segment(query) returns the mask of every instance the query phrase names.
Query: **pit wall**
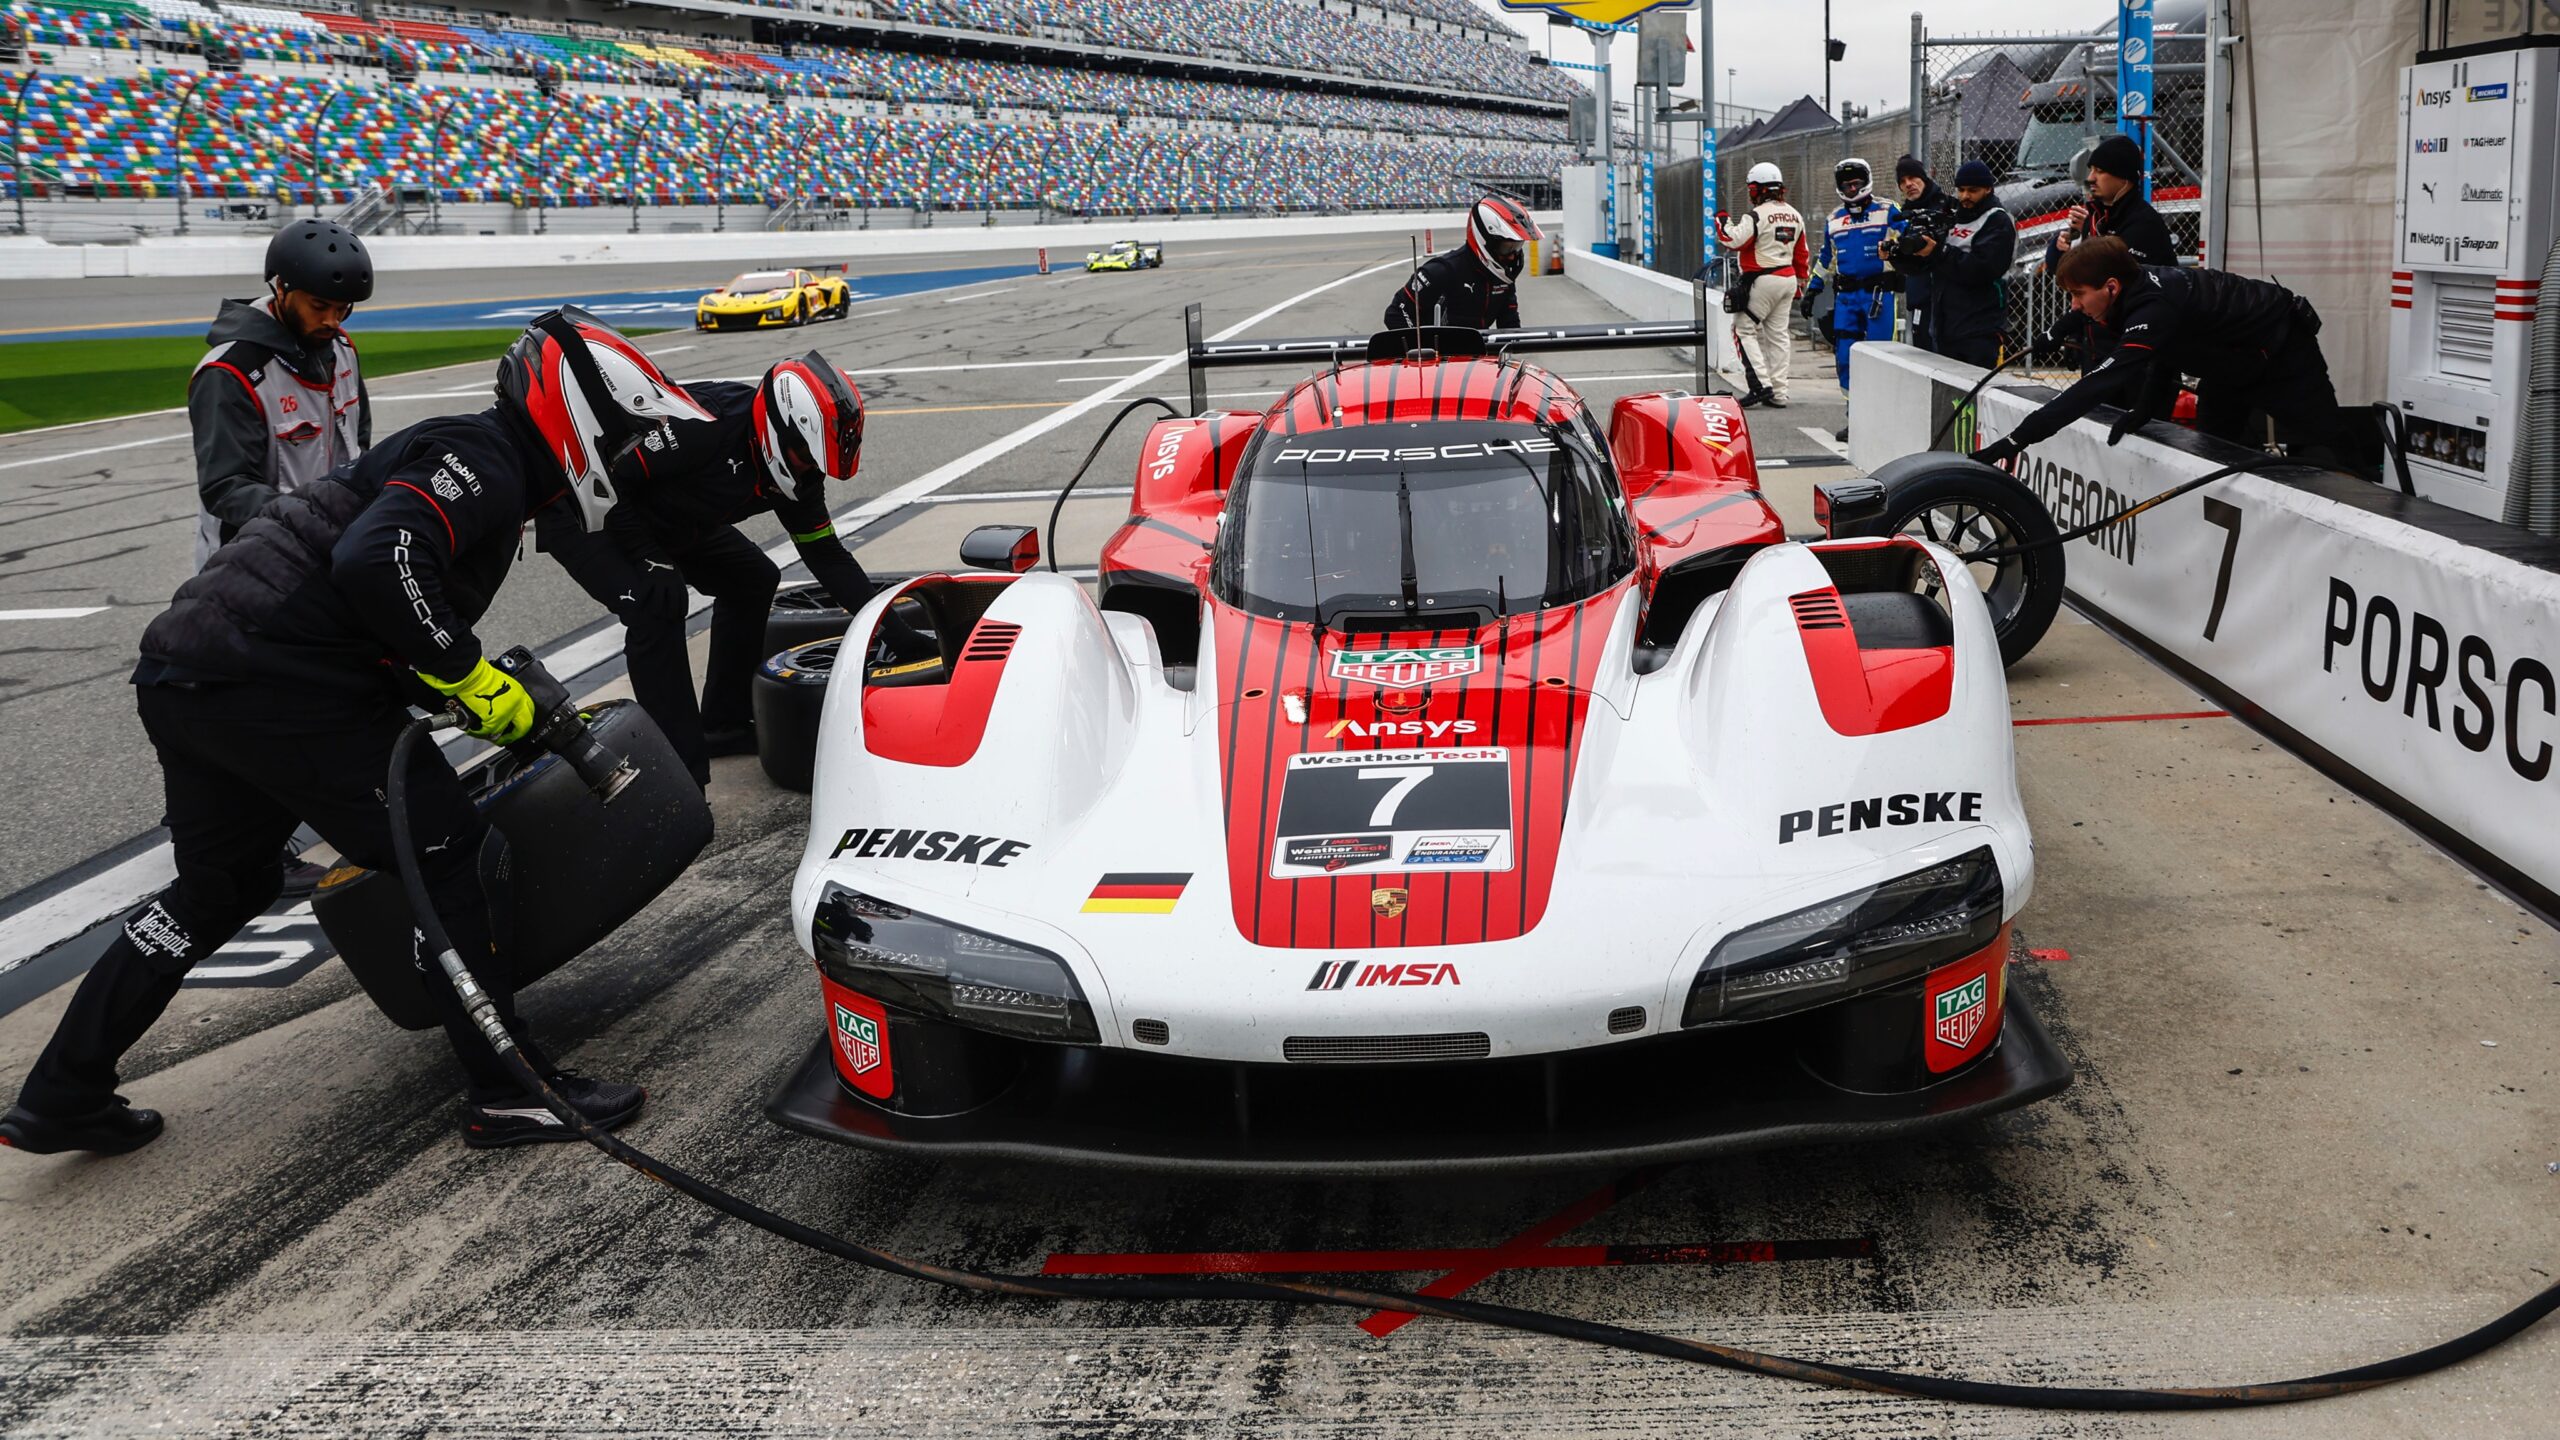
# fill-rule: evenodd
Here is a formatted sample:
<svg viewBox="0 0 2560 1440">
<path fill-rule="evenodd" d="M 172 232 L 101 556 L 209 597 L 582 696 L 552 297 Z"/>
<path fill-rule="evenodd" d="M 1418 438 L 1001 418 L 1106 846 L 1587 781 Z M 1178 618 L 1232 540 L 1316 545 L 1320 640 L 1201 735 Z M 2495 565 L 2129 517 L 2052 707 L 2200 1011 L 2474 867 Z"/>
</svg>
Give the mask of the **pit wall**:
<svg viewBox="0 0 2560 1440">
<path fill-rule="evenodd" d="M 1605 258 L 1567 243 L 1564 274 L 1584 290 L 1634 320 L 1650 322 L 1689 322 L 1695 317 L 1692 287 L 1679 279 L 1621 261 Z M 1720 296 L 1710 292 L 1708 310 L 1711 366 L 1720 369 L 1732 363 L 1730 319 L 1721 309 Z M 1539 324 L 1539 316 L 1524 316 L 1525 323 Z M 1543 215 L 1538 217 L 1542 225 L 1553 224 Z"/>
<path fill-rule="evenodd" d="M 2076 607 L 2296 753 L 2399 817 L 2547 916 L 2560 912 L 2560 830 L 2550 810 L 2560 790 L 2560 545 L 2385 488 L 2303 466 L 2269 476 L 2235 475 L 2067 546 L 2067 587 Z M 2018 469 L 2068 529 L 2253 454 L 2182 430 L 2106 445 L 2109 410 L 2033 448 Z M 1932 434 L 1983 372 L 1897 344 L 1860 344 L 1853 370 L 1851 461 L 1864 471 L 1930 446 Z M 2051 391 L 1989 389 L 1976 405 L 1977 444 L 2008 434 Z"/>
<path fill-rule="evenodd" d="M 1451 239 L 1463 235 L 1461 211 L 1419 211 L 1304 217 L 1173 220 L 1114 218 L 1039 226 L 940 225 L 911 230 L 734 231 L 722 234 L 611 234 L 372 236 L 366 242 L 379 270 L 476 270 L 543 266 L 699 262 L 711 271 L 788 254 L 801 264 L 829 264 L 893 256 L 1023 252 L 1046 245 L 1052 265 L 1081 264 L 1084 251 L 1120 237 L 1163 241 L 1172 246 L 1200 241 L 1396 234 L 1428 229 Z M 36 238 L 0 237 L 0 280 L 111 277 L 224 277 L 259 274 L 268 236 L 260 235 L 146 238 L 127 244 L 58 244 Z"/>
</svg>

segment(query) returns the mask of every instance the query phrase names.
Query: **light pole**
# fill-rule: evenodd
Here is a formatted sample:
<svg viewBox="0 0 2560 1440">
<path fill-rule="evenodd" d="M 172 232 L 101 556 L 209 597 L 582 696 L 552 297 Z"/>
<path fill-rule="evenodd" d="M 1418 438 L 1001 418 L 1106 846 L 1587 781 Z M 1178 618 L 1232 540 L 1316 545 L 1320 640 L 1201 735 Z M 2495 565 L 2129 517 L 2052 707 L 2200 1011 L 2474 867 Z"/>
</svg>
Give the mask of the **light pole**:
<svg viewBox="0 0 2560 1440">
<path fill-rule="evenodd" d="M 306 146 L 305 163 L 305 179 L 310 189 L 313 208 L 313 218 L 318 218 L 321 210 L 318 179 L 315 169 L 321 157 L 321 139 L 327 117 L 340 100 L 345 99 L 352 92 L 334 85 L 314 116 Z"/>
<path fill-rule="evenodd" d="M 31 67 L 16 89 L 10 129 L 10 145 L 12 185 L 16 211 L 15 232 L 22 236 L 28 234 L 26 184 L 22 146 L 22 134 L 29 89 L 42 72 Z"/>
<path fill-rule="evenodd" d="M 537 207 L 537 235 L 547 234 L 548 177 L 543 163 L 547 150 L 547 138 L 557 117 L 557 97 L 546 93 L 544 97 L 545 109 L 544 120 L 535 137 L 532 178 L 537 188 L 535 196 Z"/>
<path fill-rule="evenodd" d="M 171 164 L 177 203 L 178 222 L 177 233 L 182 236 L 188 234 L 190 226 L 187 205 L 188 184 L 185 168 L 183 137 L 185 126 L 199 88 L 209 72 L 198 72 L 187 84 L 182 94 L 172 131 L 171 148 Z"/>
<path fill-rule="evenodd" d="M 733 114 L 724 124 L 715 140 L 713 159 L 713 181 L 715 189 L 715 233 L 725 232 L 725 204 L 727 185 L 726 154 L 731 135 L 746 118 L 744 114 Z"/>
</svg>

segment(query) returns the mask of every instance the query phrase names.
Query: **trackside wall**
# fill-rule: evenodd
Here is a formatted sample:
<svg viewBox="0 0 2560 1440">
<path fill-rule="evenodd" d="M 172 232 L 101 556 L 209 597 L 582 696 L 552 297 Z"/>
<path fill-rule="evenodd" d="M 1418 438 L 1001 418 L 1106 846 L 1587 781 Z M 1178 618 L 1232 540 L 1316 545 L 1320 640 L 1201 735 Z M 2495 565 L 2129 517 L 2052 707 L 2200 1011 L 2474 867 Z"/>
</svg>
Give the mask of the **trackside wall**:
<svg viewBox="0 0 2560 1440">
<path fill-rule="evenodd" d="M 1694 318 L 1693 288 L 1684 281 L 1637 266 L 1605 258 L 1580 247 L 1567 247 L 1564 274 L 1591 295 L 1621 311 L 1630 319 L 1649 322 L 1687 322 Z M 1722 367 L 1730 353 L 1730 319 L 1722 312 L 1717 295 L 1710 294 L 1708 310 L 1711 367 Z"/>
<path fill-rule="evenodd" d="M 2548 916 L 2560 912 L 2560 828 L 2550 821 L 2560 783 L 2560 546 L 2374 485 L 2301 466 L 2274 476 L 2232 476 L 2067 547 L 2068 588 L 2077 607 L 2315 764 L 2392 811 Z M 2029 453 L 2019 471 L 2068 529 L 2250 454 L 2185 432 L 2105 445 L 2107 413 L 2076 423 Z M 1936 427 L 1983 372 L 1902 345 L 1868 344 L 1853 371 L 1852 462 L 1866 470 L 1928 446 Z M 2009 433 L 2049 391 L 1990 390 L 1978 400 L 1972 426 L 1984 442 Z"/>
</svg>

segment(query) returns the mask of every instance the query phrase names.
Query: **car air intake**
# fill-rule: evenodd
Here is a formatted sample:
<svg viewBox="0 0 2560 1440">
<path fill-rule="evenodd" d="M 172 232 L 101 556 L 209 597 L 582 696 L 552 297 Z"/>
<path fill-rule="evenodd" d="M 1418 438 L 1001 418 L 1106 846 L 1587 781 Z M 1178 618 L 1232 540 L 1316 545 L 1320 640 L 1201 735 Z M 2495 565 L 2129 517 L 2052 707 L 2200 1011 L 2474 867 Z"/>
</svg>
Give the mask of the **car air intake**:
<svg viewBox="0 0 2560 1440">
<path fill-rule="evenodd" d="M 1133 1038 L 1140 1043 L 1151 1045 L 1164 1045 L 1169 1043 L 1169 1024 L 1161 1019 L 1138 1019 L 1132 1022 L 1131 1030 Z"/>
<path fill-rule="evenodd" d="M 970 634 L 959 657 L 964 661 L 1001 661 L 1007 657 L 1020 633 L 1021 626 L 1002 622 L 982 621 Z"/>
<path fill-rule="evenodd" d="M 1613 1010 L 1607 1018 L 1607 1029 L 1610 1034 L 1626 1034 L 1642 1029 L 1646 1022 L 1646 1009 L 1640 1006 L 1628 1006 Z"/>
<path fill-rule="evenodd" d="M 1284 1041 L 1283 1056 L 1295 1063 L 1378 1064 L 1484 1059 L 1491 1053 L 1490 1037 L 1482 1032 L 1369 1036 L 1288 1036 Z"/>
</svg>

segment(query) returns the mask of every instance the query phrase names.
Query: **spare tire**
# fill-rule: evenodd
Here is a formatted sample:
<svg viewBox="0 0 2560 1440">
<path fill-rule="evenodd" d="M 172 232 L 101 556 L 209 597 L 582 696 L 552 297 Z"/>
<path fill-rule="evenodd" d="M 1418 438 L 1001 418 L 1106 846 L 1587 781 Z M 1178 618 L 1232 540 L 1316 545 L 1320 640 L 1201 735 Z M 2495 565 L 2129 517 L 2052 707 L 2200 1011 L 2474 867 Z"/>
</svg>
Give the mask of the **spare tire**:
<svg viewBox="0 0 2560 1440">
<path fill-rule="evenodd" d="M 481 870 L 501 944 L 519 992 L 606 937 L 670 885 L 710 841 L 713 821 L 705 797 L 661 733 L 636 703 L 615 700 L 589 710 L 589 726 L 603 746 L 630 759 L 640 772 L 608 806 L 595 798 L 571 767 L 554 755 L 502 751 L 461 777 L 493 834 L 481 857 Z M 411 1030 L 434 1028 L 442 1019 L 411 959 L 411 911 L 397 877 L 344 865 L 326 875 L 313 899 L 314 915 L 368 995 L 397 1025 Z"/>
<path fill-rule="evenodd" d="M 767 659 L 751 687 L 760 763 L 772 784 L 806 793 L 813 785 L 816 744 L 828 685 L 836 669 L 842 638 L 795 647 Z M 900 686 L 936 684 L 947 678 L 947 666 L 940 656 L 907 663 L 878 663 L 866 669 L 865 686 Z"/>
<path fill-rule="evenodd" d="M 813 582 L 783 586 L 775 595 L 765 632 L 765 647 L 770 655 L 795 647 L 842 636 L 850 627 L 852 614 L 838 606 L 823 585 Z"/>
<path fill-rule="evenodd" d="M 2040 497 L 2011 475 L 1965 456 L 1928 451 L 1889 462 L 1871 476 L 1886 487 L 1883 517 L 1860 528 L 1866 534 L 1906 533 L 1928 539 L 1961 554 L 2026 546 L 2024 552 L 1968 565 L 1989 607 L 2004 666 L 2013 666 L 2040 641 L 2056 617 L 2065 594 L 2065 562 L 2057 526 Z M 1934 567 L 1924 567 L 1923 594 L 1935 592 Z"/>
</svg>

